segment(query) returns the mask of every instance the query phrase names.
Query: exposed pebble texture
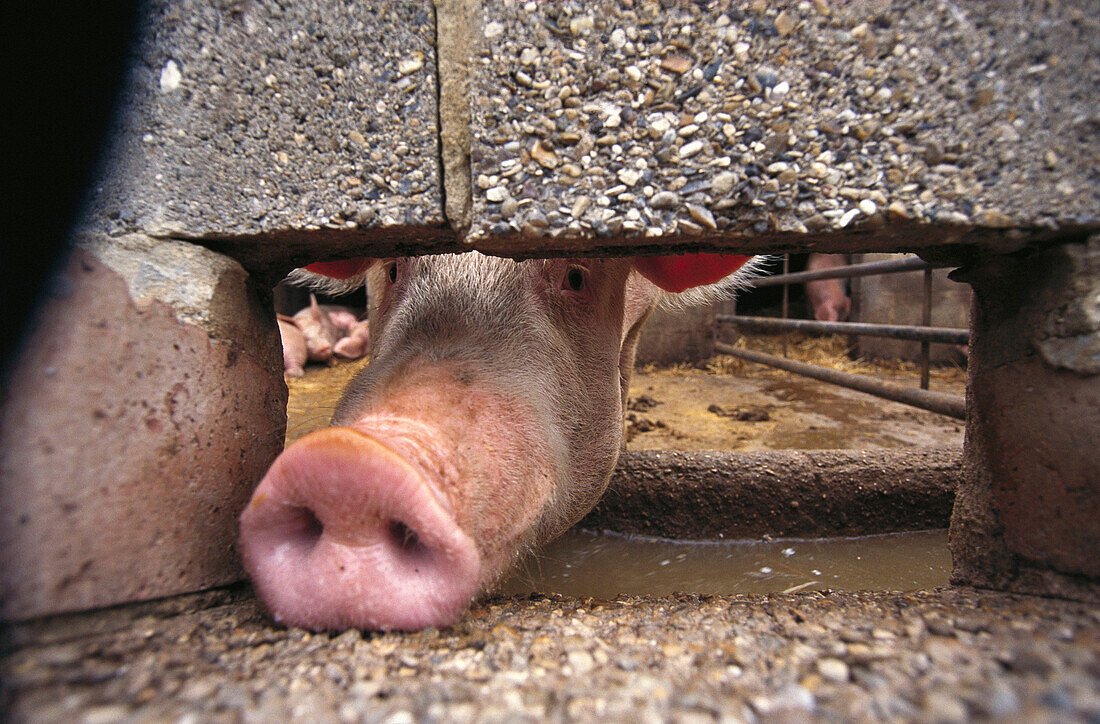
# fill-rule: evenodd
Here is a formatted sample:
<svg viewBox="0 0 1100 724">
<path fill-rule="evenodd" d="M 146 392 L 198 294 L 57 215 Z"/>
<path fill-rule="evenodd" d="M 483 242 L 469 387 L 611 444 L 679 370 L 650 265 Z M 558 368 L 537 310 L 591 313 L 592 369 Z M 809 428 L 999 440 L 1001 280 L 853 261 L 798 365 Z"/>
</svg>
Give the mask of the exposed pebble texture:
<svg viewBox="0 0 1100 724">
<path fill-rule="evenodd" d="M 1100 123 L 1094 90 L 1100 85 L 1100 3 L 782 2 L 659 4 L 655 2 L 541 3 L 519 0 L 485 2 L 479 52 L 471 65 L 473 242 L 484 247 L 523 235 L 522 245 L 560 249 L 571 243 L 612 247 L 644 241 L 668 243 L 680 235 L 735 244 L 798 242 L 832 232 L 874 231 L 858 241 L 863 251 L 958 241 L 958 235 L 921 233 L 919 226 L 1056 228 L 1096 224 L 1100 198 Z M 812 235 L 796 240 L 783 232 Z"/>
<path fill-rule="evenodd" d="M 623 597 L 610 601 L 539 595 L 491 599 L 478 605 L 454 629 L 408 634 L 314 634 L 270 625 L 248 592 L 239 589 L 61 619 L 8 631 L 10 648 L 0 664 L 5 705 L 13 719 L 30 722 L 81 721 L 307 721 L 311 722 L 564 721 L 638 722 L 901 721 L 962 722 L 973 720 L 1091 722 L 1100 717 L 1100 609 L 1093 605 L 966 589 L 890 593 L 807 593 L 794 595 Z"/>
<path fill-rule="evenodd" d="M 347 232 L 351 236 L 415 226 L 427 234 L 443 223 L 437 124 L 433 13 L 430 1 L 344 3 L 327 0 L 275 4 L 157 0 L 145 7 L 109 165 L 92 203 L 90 225 L 111 234 L 136 231 L 156 236 L 196 237 L 215 236 L 243 237 L 231 251 L 245 259 L 266 253 L 265 245 L 248 237 L 259 234 L 293 234 Z M 277 246 L 270 256 L 288 258 Z"/>
</svg>

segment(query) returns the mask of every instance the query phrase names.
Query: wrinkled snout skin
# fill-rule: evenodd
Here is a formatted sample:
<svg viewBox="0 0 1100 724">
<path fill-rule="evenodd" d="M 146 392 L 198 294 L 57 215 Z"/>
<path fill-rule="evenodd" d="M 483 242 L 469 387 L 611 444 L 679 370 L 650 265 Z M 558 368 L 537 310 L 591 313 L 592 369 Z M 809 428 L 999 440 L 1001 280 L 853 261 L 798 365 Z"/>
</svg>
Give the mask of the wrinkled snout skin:
<svg viewBox="0 0 1100 724">
<path fill-rule="evenodd" d="M 377 261 L 367 272 L 373 362 L 348 385 L 329 428 L 300 439 L 283 453 L 260 484 L 241 518 L 240 552 L 258 593 L 276 621 L 317 630 L 355 628 L 412 630 L 453 624 L 480 592 L 488 591 L 523 553 L 563 532 L 592 508 L 606 487 L 621 446 L 623 409 L 639 329 L 657 301 L 658 290 L 624 259 L 544 260 L 517 261 L 471 254 Z"/>
</svg>

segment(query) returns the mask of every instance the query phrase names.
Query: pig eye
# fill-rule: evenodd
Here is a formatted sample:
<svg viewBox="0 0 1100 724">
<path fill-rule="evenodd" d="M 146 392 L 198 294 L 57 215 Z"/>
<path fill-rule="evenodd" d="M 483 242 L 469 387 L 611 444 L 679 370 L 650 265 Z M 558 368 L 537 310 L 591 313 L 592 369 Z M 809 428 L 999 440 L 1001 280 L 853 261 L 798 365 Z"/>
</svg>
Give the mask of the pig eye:
<svg viewBox="0 0 1100 724">
<path fill-rule="evenodd" d="M 389 264 L 387 272 L 390 283 L 396 283 L 398 275 L 396 262 Z"/>
<path fill-rule="evenodd" d="M 564 283 L 563 287 L 575 292 L 579 292 L 584 288 L 585 278 L 583 270 L 578 267 L 570 267 L 567 271 L 564 279 Z"/>
</svg>

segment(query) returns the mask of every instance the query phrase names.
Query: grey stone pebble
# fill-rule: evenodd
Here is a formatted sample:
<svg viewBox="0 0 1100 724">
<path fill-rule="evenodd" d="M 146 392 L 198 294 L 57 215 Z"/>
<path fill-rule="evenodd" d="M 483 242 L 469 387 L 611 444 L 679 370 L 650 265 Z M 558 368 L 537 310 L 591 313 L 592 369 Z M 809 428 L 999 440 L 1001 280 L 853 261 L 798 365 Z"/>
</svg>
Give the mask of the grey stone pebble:
<svg viewBox="0 0 1100 724">
<path fill-rule="evenodd" d="M 817 661 L 816 666 L 817 671 L 827 680 L 836 683 L 845 682 L 849 679 L 850 673 L 848 665 L 844 662 L 835 658 L 827 657 Z"/>
<path fill-rule="evenodd" d="M 706 207 L 696 204 L 686 204 L 687 208 L 692 218 L 703 226 L 709 229 L 717 229 L 717 225 L 714 216 Z"/>
<path fill-rule="evenodd" d="M 668 191 L 661 191 L 654 194 L 649 200 L 649 204 L 652 208 L 659 209 L 673 209 L 679 207 L 680 203 L 680 198 L 678 194 Z"/>
</svg>

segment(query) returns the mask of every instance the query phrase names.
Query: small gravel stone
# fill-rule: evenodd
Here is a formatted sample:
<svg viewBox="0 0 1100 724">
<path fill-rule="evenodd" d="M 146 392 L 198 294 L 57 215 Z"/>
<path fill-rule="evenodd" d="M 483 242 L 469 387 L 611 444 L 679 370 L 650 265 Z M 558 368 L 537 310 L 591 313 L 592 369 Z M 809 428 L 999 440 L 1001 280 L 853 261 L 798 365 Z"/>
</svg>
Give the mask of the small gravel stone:
<svg viewBox="0 0 1100 724">
<path fill-rule="evenodd" d="M 717 225 L 712 212 L 705 207 L 697 204 L 687 204 L 687 208 L 692 218 L 699 223 L 712 230 L 717 229 Z"/>
<path fill-rule="evenodd" d="M 863 214 L 867 216 L 873 216 L 877 211 L 877 206 L 875 202 L 868 198 L 859 202 L 858 207 Z"/>
<path fill-rule="evenodd" d="M 862 212 L 857 208 L 853 208 L 843 214 L 837 223 L 837 228 L 845 228 Z"/>
<path fill-rule="evenodd" d="M 182 74 L 175 60 L 168 60 L 160 73 L 159 82 L 160 91 L 163 93 L 169 93 L 175 90 L 180 86 L 182 79 Z"/>
<path fill-rule="evenodd" d="M 491 202 L 501 202 L 508 196 L 508 192 L 506 188 L 502 186 L 495 186 L 486 190 L 486 198 Z"/>
<path fill-rule="evenodd" d="M 712 181 L 712 189 L 716 195 L 723 196 L 731 192 L 737 180 L 737 174 L 730 172 L 722 172 L 714 177 Z"/>
<path fill-rule="evenodd" d="M 786 37 L 795 29 L 796 22 L 792 16 L 786 10 L 782 10 L 775 20 L 775 26 L 776 30 L 781 37 Z"/>
<path fill-rule="evenodd" d="M 795 684 L 788 684 L 780 689 L 774 696 L 768 698 L 760 697 L 753 700 L 754 707 L 762 714 L 767 715 L 786 712 L 789 716 L 797 711 L 806 712 L 813 711 L 816 706 L 816 700 L 812 692 L 802 686 Z"/>
<path fill-rule="evenodd" d="M 905 220 L 909 218 L 910 214 L 908 209 L 904 203 L 900 201 L 892 201 L 887 208 L 887 214 L 892 220 L 899 221 Z"/>
<path fill-rule="evenodd" d="M 617 174 L 617 178 L 624 184 L 629 187 L 632 187 L 638 183 L 641 178 L 641 173 L 633 169 L 621 169 Z"/>
<path fill-rule="evenodd" d="M 682 55 L 676 54 L 671 54 L 661 59 L 660 64 L 662 68 L 671 72 L 678 74 L 683 74 L 692 68 L 692 61 L 688 58 Z"/>
<path fill-rule="evenodd" d="M 946 724 L 962 724 L 969 721 L 969 714 L 963 702 L 957 697 L 945 692 L 934 691 L 928 694 L 924 699 L 922 703 L 923 714 L 929 721 L 942 722 Z"/>
<path fill-rule="evenodd" d="M 594 18 L 590 15 L 585 15 L 571 18 L 569 25 L 571 33 L 575 36 L 583 35 L 589 33 L 594 27 Z"/>
<path fill-rule="evenodd" d="M 558 166 L 559 160 L 553 149 L 541 141 L 534 141 L 529 148 L 528 152 L 535 161 L 545 168 L 552 170 Z"/>
<path fill-rule="evenodd" d="M 670 209 L 677 208 L 680 204 L 680 198 L 678 194 L 668 191 L 662 191 L 654 194 L 649 200 L 649 204 L 652 208 L 661 209 Z"/>
<path fill-rule="evenodd" d="M 416 52 L 401 59 L 398 64 L 398 71 L 400 75 L 408 75 L 421 69 L 424 65 L 425 60 L 423 52 Z"/>
<path fill-rule="evenodd" d="M 819 659 L 816 664 L 816 668 L 819 674 L 826 680 L 836 683 L 840 683 L 848 681 L 850 674 L 848 665 L 837 658 L 827 658 Z"/>
<path fill-rule="evenodd" d="M 573 671 L 574 675 L 581 676 L 589 673 L 594 669 L 596 664 L 592 655 L 586 651 L 582 650 L 575 650 L 567 652 L 566 661 Z"/>
<path fill-rule="evenodd" d="M 683 145 L 679 152 L 679 157 L 683 159 L 689 158 L 703 149 L 703 141 L 695 140 Z"/>
</svg>

